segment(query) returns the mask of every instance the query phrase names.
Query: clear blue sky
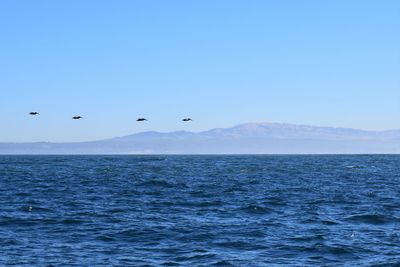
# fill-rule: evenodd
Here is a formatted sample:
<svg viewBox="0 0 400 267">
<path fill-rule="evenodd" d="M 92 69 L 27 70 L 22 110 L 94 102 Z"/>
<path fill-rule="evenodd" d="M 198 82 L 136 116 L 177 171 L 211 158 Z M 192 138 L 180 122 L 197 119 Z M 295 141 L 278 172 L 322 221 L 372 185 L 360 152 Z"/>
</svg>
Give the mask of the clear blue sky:
<svg viewBox="0 0 400 267">
<path fill-rule="evenodd" d="M 338 126 L 377 130 L 400 128 L 400 1 L 396 0 L 337 0 L 333 1 L 309 0 L 267 0 L 253 1 L 218 0 L 178 1 L 170 0 L 114 1 L 88 0 L 43 1 L 1 0 L 0 5 L 0 101 L 1 123 L 0 142 L 17 141 L 69 141 L 92 140 L 117 136 L 148 130 L 166 131 L 181 130 L 199 131 L 215 127 L 226 127 L 245 122 L 267 121 L 329 126 Z M 183 124 L 180 119 L 187 116 L 193 117 L 194 123 Z M 39 111 L 42 115 L 36 118 L 26 116 L 29 111 Z M 144 124 L 134 122 L 140 115 L 151 121 Z M 81 115 L 86 118 L 81 121 L 71 121 L 72 115 Z"/>
</svg>

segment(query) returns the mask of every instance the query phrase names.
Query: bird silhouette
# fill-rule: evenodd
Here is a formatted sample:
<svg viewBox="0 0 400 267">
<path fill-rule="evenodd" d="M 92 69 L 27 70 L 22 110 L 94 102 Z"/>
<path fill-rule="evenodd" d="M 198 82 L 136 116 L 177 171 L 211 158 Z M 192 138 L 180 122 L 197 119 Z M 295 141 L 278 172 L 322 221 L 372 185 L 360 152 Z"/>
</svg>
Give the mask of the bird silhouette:
<svg viewBox="0 0 400 267">
<path fill-rule="evenodd" d="M 29 115 L 35 116 L 36 115 L 41 115 L 37 112 L 30 112 Z"/>
<path fill-rule="evenodd" d="M 84 118 L 81 116 L 76 116 L 72 117 L 73 120 L 77 120 L 82 119 Z"/>
<path fill-rule="evenodd" d="M 186 122 L 193 121 L 191 118 L 184 118 L 182 121 Z"/>
<path fill-rule="evenodd" d="M 147 119 L 145 118 L 139 118 L 135 121 L 140 122 L 147 121 Z"/>
</svg>

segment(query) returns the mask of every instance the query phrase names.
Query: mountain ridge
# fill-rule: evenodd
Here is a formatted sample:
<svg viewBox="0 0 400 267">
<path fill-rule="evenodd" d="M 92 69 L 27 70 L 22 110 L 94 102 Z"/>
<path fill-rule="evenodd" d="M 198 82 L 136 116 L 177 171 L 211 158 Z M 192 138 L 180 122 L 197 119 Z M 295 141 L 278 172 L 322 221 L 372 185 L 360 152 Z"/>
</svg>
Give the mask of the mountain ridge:
<svg viewBox="0 0 400 267">
<path fill-rule="evenodd" d="M 260 122 L 262 123 L 244 123 L 228 128 L 216 128 L 205 131 L 196 132 L 184 131 L 162 132 L 152 131 L 140 132 L 125 136 L 101 140 L 85 142 L 54 143 L 50 142 L 22 143 L 0 143 L 0 154 L 343 154 L 370 154 L 400 153 L 400 130 L 373 131 L 336 127 L 327 127 L 282 123 Z"/>
<path fill-rule="evenodd" d="M 277 137 L 277 129 L 279 129 L 287 132 L 289 129 L 297 131 L 297 132 L 297 136 L 303 138 L 308 137 L 303 132 L 313 133 L 319 133 L 323 132 L 338 135 L 349 134 L 350 132 L 353 136 L 356 134 L 360 135 L 362 134 L 376 137 L 381 134 L 386 135 L 397 135 L 400 139 L 400 130 L 391 130 L 375 131 L 341 127 L 314 126 L 298 124 L 279 123 L 265 122 L 255 123 L 244 123 L 228 128 L 214 128 L 209 130 L 196 132 L 186 131 L 179 131 L 165 132 L 149 131 L 136 133 L 125 136 L 113 138 L 111 139 L 123 139 L 147 135 L 147 137 L 154 136 L 154 137 L 167 136 L 183 136 L 188 135 L 195 136 L 193 135 L 202 136 L 214 136 L 218 134 L 225 136 L 233 136 L 238 135 L 250 137 L 258 137 L 262 136 L 267 137 Z M 298 134 L 299 130 L 303 131 L 302 135 Z M 275 133 L 275 136 L 271 136 L 271 133 Z M 269 135 L 264 135 L 269 133 Z"/>
</svg>

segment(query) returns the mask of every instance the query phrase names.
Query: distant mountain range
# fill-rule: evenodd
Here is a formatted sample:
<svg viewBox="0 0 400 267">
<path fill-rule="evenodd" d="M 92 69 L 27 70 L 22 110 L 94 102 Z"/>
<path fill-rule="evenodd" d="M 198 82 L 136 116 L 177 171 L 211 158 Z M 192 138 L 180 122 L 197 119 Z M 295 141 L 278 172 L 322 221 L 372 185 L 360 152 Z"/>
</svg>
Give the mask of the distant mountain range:
<svg viewBox="0 0 400 267">
<path fill-rule="evenodd" d="M 380 131 L 369 131 L 346 128 L 319 127 L 278 123 L 246 123 L 230 128 L 219 128 L 196 133 L 184 131 L 180 131 L 164 133 L 150 131 L 109 139 L 90 142 L 62 143 L 39 142 L 35 143 L 0 143 L 0 154 L 371 154 L 400 153 L 400 130 Z"/>
</svg>

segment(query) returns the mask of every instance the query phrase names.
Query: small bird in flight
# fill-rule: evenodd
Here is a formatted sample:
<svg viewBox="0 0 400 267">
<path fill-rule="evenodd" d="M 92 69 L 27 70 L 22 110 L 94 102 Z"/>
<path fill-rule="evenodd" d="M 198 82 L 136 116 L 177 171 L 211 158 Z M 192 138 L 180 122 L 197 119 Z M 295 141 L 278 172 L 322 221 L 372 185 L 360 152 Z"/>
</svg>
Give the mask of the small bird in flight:
<svg viewBox="0 0 400 267">
<path fill-rule="evenodd" d="M 181 121 L 188 122 L 193 120 L 190 118 L 185 118 Z"/>
<path fill-rule="evenodd" d="M 35 116 L 36 115 L 41 115 L 37 112 L 30 112 L 29 115 Z"/>
<path fill-rule="evenodd" d="M 147 119 L 143 118 L 139 118 L 135 121 L 140 122 L 147 121 Z"/>
<path fill-rule="evenodd" d="M 81 116 L 76 116 L 72 117 L 73 120 L 77 120 L 82 119 L 84 118 Z"/>
</svg>

